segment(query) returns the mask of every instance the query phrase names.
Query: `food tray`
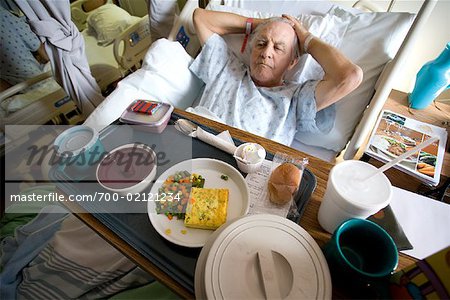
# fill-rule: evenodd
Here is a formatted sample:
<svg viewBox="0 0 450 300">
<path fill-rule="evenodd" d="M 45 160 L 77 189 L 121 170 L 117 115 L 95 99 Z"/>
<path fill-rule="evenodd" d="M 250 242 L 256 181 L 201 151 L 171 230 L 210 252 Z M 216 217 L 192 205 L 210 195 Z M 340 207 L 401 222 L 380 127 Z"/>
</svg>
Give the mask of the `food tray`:
<svg viewBox="0 0 450 300">
<path fill-rule="evenodd" d="M 106 202 L 78 202 L 79 205 L 89 212 L 101 222 L 133 247 L 154 264 L 175 279 L 180 284 L 194 294 L 194 274 L 196 264 L 201 248 L 189 248 L 178 246 L 167 241 L 157 233 L 150 223 L 147 213 L 147 202 L 133 203 L 141 213 L 111 213 L 106 210 Z M 101 131 L 99 137 L 106 151 L 109 151 L 125 143 L 156 141 L 164 136 L 166 141 L 192 143 L 192 152 L 190 158 L 198 158 L 202 157 L 219 159 L 237 168 L 234 158 L 229 154 L 199 140 L 188 137 L 175 130 L 173 126 L 169 126 L 160 134 L 151 133 L 135 129 L 130 125 L 115 126 L 119 121 Z M 52 168 L 49 175 L 50 179 L 54 181 L 62 192 L 68 194 L 91 194 L 103 190 L 96 182 L 95 172 L 96 166 L 93 166 L 83 174 L 69 168 Z M 307 167 L 304 171 L 296 200 L 298 212 L 291 220 L 298 223 L 316 185 L 316 177 Z M 119 201 L 114 203 L 118 210 L 124 209 L 131 204 L 126 201 Z M 156 178 L 171 166 L 179 161 L 172 161 L 170 165 L 158 167 Z M 169 125 L 179 118 L 177 114 L 172 114 Z M 176 151 L 177 146 L 169 144 L 165 146 Z M 89 183 L 82 186 L 84 190 L 80 191 L 79 182 Z M 212 129 L 202 126 L 207 132 L 216 133 Z M 270 160 L 274 158 L 272 153 L 268 153 L 266 158 Z M 235 139 L 235 144 L 239 145 L 243 142 Z M 179 157 L 180 162 L 186 158 Z"/>
</svg>

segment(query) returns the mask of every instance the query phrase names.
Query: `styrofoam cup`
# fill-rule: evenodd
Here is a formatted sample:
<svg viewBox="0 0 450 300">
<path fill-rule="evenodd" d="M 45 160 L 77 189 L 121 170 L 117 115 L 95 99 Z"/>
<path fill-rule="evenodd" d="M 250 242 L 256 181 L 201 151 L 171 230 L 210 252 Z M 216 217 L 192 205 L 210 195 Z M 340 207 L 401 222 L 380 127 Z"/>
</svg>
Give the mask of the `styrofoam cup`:
<svg viewBox="0 0 450 300">
<path fill-rule="evenodd" d="M 388 178 L 382 173 L 366 180 L 362 180 L 375 172 L 377 168 L 367 163 L 356 160 L 348 160 L 334 166 L 331 170 L 327 184 L 327 188 L 318 212 L 318 220 L 323 229 L 331 233 L 342 223 L 347 220 L 353 218 L 365 219 L 387 206 L 390 202 L 392 195 L 392 186 Z"/>
</svg>

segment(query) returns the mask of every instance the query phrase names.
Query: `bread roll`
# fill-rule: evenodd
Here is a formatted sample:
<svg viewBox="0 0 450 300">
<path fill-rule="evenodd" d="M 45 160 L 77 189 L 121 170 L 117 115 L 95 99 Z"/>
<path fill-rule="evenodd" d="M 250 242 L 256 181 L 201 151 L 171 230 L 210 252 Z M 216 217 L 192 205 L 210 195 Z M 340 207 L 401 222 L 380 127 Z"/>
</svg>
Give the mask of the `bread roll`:
<svg viewBox="0 0 450 300">
<path fill-rule="evenodd" d="M 269 179 L 268 186 L 270 201 L 277 204 L 285 204 L 292 200 L 293 196 L 296 192 L 299 186 L 301 179 L 302 175 L 302 171 L 298 167 L 293 164 L 289 163 L 283 163 L 274 170 L 273 171 Z"/>
</svg>

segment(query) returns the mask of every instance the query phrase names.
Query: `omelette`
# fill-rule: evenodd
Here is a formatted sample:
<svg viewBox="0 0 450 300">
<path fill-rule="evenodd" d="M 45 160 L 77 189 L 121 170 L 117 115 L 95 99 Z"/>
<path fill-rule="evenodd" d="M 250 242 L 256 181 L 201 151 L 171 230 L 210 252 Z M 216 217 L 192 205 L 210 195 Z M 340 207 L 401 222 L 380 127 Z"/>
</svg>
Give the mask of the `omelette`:
<svg viewBox="0 0 450 300">
<path fill-rule="evenodd" d="M 216 229 L 226 222 L 227 214 L 228 199 L 229 193 L 228 189 L 193 188 L 192 188 L 189 201 L 187 205 L 184 223 L 186 225 L 184 226 L 202 229 L 208 229 L 212 230 Z"/>
</svg>

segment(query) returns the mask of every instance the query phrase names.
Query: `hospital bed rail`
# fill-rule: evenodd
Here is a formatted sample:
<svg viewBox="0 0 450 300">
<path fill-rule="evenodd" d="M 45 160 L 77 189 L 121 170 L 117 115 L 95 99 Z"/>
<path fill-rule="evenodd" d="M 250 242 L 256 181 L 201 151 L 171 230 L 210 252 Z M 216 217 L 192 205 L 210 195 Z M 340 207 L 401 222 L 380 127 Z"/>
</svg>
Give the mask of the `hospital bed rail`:
<svg viewBox="0 0 450 300">
<path fill-rule="evenodd" d="M 18 125 L 51 124 L 57 125 L 64 124 L 71 125 L 83 123 L 83 119 L 79 110 L 75 103 L 66 93 L 62 88 L 61 88 L 51 93 L 46 95 L 40 99 L 34 101 L 17 111 L 11 113 L 0 120 L 0 125 L 3 129 L 5 125 L 13 124 Z M 9 98 L 22 92 L 26 89 L 53 76 L 50 70 L 39 75 L 15 85 L 1 92 L 0 93 L 0 103 L 7 101 Z"/>
</svg>

